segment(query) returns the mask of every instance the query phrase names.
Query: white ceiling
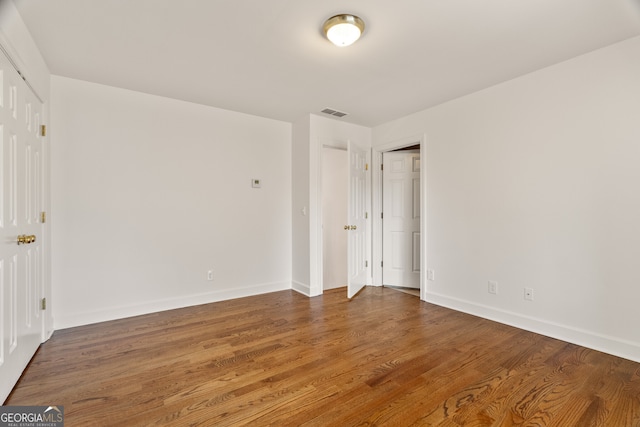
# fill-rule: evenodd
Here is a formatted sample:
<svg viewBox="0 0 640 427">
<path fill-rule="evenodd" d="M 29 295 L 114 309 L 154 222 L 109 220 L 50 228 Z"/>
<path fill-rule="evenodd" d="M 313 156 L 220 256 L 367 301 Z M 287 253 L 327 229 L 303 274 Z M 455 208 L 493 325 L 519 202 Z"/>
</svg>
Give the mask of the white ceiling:
<svg viewBox="0 0 640 427">
<path fill-rule="evenodd" d="M 13 0 L 53 74 L 105 84 L 291 122 L 329 106 L 350 114 L 341 120 L 371 127 L 640 34 L 640 0 L 249 0 Z M 367 23 L 363 37 L 351 47 L 336 48 L 320 34 L 324 20 L 338 13 L 354 13 Z"/>
</svg>

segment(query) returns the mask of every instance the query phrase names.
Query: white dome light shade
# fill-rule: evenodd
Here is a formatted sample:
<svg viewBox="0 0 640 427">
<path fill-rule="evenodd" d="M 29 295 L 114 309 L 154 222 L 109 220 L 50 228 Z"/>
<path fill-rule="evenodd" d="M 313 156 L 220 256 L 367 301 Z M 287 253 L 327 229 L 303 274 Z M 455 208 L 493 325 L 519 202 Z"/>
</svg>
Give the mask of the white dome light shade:
<svg viewBox="0 0 640 427">
<path fill-rule="evenodd" d="M 349 46 L 358 40 L 364 30 L 364 23 L 358 16 L 343 14 L 330 17 L 325 23 L 323 27 L 325 34 L 330 41 L 337 46 L 342 47 Z"/>
<path fill-rule="evenodd" d="M 327 32 L 327 38 L 333 43 L 338 46 L 348 46 L 355 42 L 359 38 L 361 34 L 360 30 L 355 26 L 351 24 L 343 23 L 332 26 Z"/>
</svg>

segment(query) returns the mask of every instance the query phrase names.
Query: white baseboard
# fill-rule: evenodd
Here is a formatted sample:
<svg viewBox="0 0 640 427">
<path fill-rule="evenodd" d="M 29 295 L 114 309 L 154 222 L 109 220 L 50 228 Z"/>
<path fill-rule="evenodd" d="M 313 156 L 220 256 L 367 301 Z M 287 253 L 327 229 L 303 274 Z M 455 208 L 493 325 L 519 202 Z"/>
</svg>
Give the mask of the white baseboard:
<svg viewBox="0 0 640 427">
<path fill-rule="evenodd" d="M 77 313 L 66 315 L 57 314 L 54 323 L 54 330 L 63 329 L 95 323 L 169 310 L 215 302 L 238 298 L 291 289 L 291 282 L 279 282 L 258 285 L 235 289 L 228 289 L 222 291 L 191 295 L 181 297 L 151 301 L 139 304 L 124 306 L 108 307 L 97 311 Z"/>
<path fill-rule="evenodd" d="M 542 319 L 525 316 L 517 313 L 477 304 L 473 302 L 429 292 L 427 292 L 425 301 L 434 304 L 494 321 L 571 343 L 634 361 L 640 363 L 640 344 L 615 337 L 599 334 L 594 332 L 547 321 Z"/>
<path fill-rule="evenodd" d="M 310 286 L 296 281 L 292 281 L 292 289 L 308 297 L 311 297 L 311 293 Z"/>
</svg>

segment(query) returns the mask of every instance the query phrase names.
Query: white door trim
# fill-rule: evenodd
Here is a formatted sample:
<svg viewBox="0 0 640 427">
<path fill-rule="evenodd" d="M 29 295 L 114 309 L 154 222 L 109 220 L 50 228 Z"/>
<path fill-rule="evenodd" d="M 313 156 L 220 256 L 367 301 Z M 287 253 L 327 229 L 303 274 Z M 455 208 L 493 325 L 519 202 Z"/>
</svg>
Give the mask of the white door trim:
<svg viewBox="0 0 640 427">
<path fill-rule="evenodd" d="M 373 284 L 377 286 L 382 286 L 382 270 L 381 263 L 383 258 L 382 225 L 381 215 L 382 211 L 382 175 L 381 171 L 382 159 L 382 153 L 418 144 L 420 145 L 421 170 L 420 175 L 420 196 L 421 200 L 420 209 L 420 241 L 421 261 L 420 284 L 420 300 L 426 300 L 426 277 L 425 273 L 427 266 L 427 223 L 426 219 L 427 191 L 426 179 L 427 169 L 426 140 L 426 133 L 389 142 L 373 147 L 372 171 L 373 193 L 372 207 L 373 217 Z"/>
</svg>

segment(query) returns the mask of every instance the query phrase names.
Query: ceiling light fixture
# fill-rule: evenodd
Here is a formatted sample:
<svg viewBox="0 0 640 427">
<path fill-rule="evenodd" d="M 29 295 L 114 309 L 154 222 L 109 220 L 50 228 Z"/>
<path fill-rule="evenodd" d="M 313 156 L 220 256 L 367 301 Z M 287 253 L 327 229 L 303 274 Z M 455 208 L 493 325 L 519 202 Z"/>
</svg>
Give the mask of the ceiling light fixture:
<svg viewBox="0 0 640 427">
<path fill-rule="evenodd" d="M 364 30 L 365 25 L 362 19 L 354 15 L 345 14 L 341 14 L 329 18 L 324 24 L 323 29 L 326 36 L 331 42 L 337 46 L 342 47 L 349 46 L 359 39 Z"/>
</svg>

